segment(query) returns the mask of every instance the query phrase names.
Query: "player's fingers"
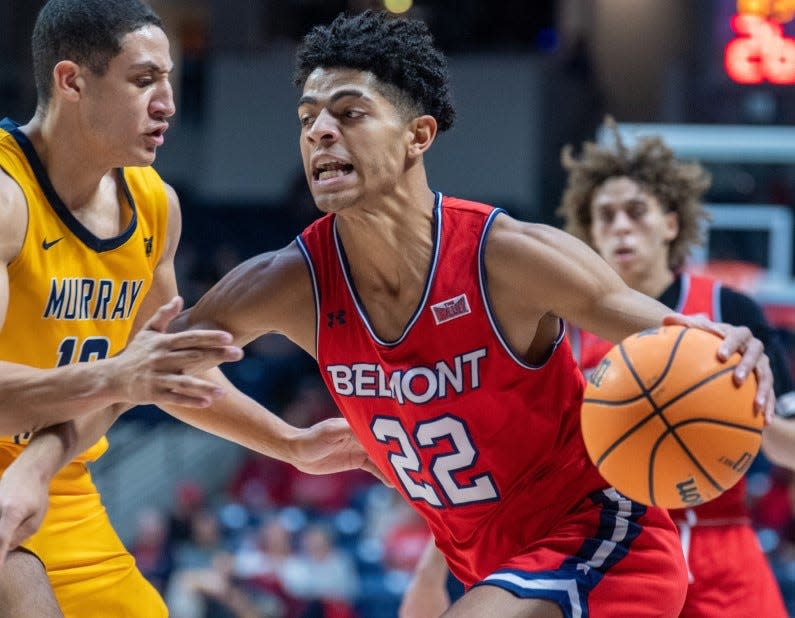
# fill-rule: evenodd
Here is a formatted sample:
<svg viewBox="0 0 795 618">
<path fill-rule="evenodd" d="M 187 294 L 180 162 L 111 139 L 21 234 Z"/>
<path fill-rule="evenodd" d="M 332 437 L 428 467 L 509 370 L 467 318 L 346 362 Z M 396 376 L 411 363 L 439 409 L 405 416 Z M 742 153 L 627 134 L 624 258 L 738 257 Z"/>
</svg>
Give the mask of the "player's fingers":
<svg viewBox="0 0 795 618">
<path fill-rule="evenodd" d="M 738 352 L 743 354 L 744 365 L 750 362 L 755 363 L 764 348 L 759 341 L 754 338 L 750 329 L 744 326 L 737 327 L 732 326 L 727 328 L 723 341 L 718 350 L 718 357 L 722 360 L 728 359 L 733 353 Z M 747 367 L 746 376 L 750 371 L 751 367 Z"/>
<path fill-rule="evenodd" d="M 144 327 L 145 330 L 152 330 L 164 333 L 168 325 L 180 312 L 183 306 L 183 298 L 176 296 L 170 300 L 170 301 L 158 308 L 146 323 Z"/>
<path fill-rule="evenodd" d="M 168 335 L 163 337 L 161 345 L 170 350 L 207 349 L 230 345 L 234 342 L 231 334 L 225 331 L 219 330 L 191 330 Z"/>
<path fill-rule="evenodd" d="M 370 459 L 366 459 L 360 467 L 364 470 L 372 474 L 384 484 L 388 487 L 394 487 L 394 486 L 374 463 Z"/>
<path fill-rule="evenodd" d="M 220 346 L 215 348 L 205 349 L 189 349 L 172 351 L 161 363 L 155 365 L 161 371 L 173 371 L 182 373 L 195 374 L 215 367 L 222 363 L 240 360 L 243 356 L 243 350 L 236 346 Z"/>
<path fill-rule="evenodd" d="M 759 340 L 753 339 L 744 346 L 740 361 L 735 369 L 733 377 L 735 384 L 739 386 L 743 383 L 752 372 L 756 373 L 761 386 L 763 385 L 762 381 L 765 376 L 770 373 L 768 360 L 764 352 L 764 348 Z M 732 354 L 730 351 L 726 358 Z M 719 357 L 721 356 L 719 349 Z M 770 377 L 772 381 L 772 375 Z"/>
<path fill-rule="evenodd" d="M 765 409 L 765 422 L 767 426 L 772 423 L 774 419 L 775 415 L 775 395 L 773 392 L 769 392 L 768 398 Z"/>
<path fill-rule="evenodd" d="M 754 371 L 758 385 L 754 405 L 757 412 L 767 414 L 766 409 L 771 406 L 775 407 L 775 396 L 773 390 L 774 379 L 770 367 L 769 359 L 766 355 L 762 354 L 753 371 Z"/>
<path fill-rule="evenodd" d="M 18 529 L 21 517 L 15 510 L 10 509 L 3 509 L 0 518 L 0 567 L 4 564 L 6 558 L 9 552 L 13 547 L 14 532 Z"/>
</svg>

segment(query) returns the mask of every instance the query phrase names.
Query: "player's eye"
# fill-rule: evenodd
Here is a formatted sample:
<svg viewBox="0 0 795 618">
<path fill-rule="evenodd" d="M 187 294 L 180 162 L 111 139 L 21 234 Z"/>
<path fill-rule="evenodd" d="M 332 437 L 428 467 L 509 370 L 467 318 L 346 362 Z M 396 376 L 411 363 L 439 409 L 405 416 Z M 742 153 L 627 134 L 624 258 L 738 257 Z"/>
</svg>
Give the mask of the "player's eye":
<svg viewBox="0 0 795 618">
<path fill-rule="evenodd" d="M 628 213 L 629 217 L 633 220 L 638 220 L 644 217 L 648 210 L 646 204 L 642 203 L 635 203 L 628 209 Z"/>
<path fill-rule="evenodd" d="M 613 211 L 608 209 L 598 212 L 598 220 L 602 223 L 608 225 L 612 223 L 615 219 L 615 215 Z"/>
</svg>

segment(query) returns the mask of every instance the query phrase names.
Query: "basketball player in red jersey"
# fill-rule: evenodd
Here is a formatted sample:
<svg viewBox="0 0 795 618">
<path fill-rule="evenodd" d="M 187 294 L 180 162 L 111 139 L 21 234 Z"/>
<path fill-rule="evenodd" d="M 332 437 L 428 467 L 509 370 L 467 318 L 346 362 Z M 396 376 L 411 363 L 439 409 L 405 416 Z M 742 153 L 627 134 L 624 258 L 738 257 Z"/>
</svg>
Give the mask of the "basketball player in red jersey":
<svg viewBox="0 0 795 618">
<path fill-rule="evenodd" d="M 284 249 L 253 258 L 233 270 L 177 321 L 179 328 L 223 326 L 240 346 L 266 332 L 279 331 L 315 356 L 327 386 L 371 459 L 427 521 L 450 567 L 469 589 L 449 611 L 450 616 L 677 616 L 684 600 L 686 571 L 675 528 L 665 511 L 636 504 L 606 485 L 588 459 L 578 430 L 584 382 L 563 333 L 563 318 L 615 340 L 667 320 L 711 329 L 725 337 L 720 356 L 743 350 L 737 380 L 755 370 L 759 383 L 755 406 L 758 413 L 773 414 L 772 377 L 762 344 L 746 330 L 685 316 L 669 318 L 665 306 L 631 289 L 582 242 L 552 228 L 519 222 L 491 207 L 435 193 L 428 186 L 423 159 L 439 131 L 449 129 L 454 118 L 445 63 L 423 23 L 369 12 L 311 30 L 298 52 L 296 81 L 303 91 L 298 103 L 301 151 L 307 178 L 317 206 L 327 214 Z"/>
<path fill-rule="evenodd" d="M 708 278 L 693 276 L 680 270 L 687 256 L 700 237 L 700 224 L 707 214 L 700 200 L 710 184 L 709 174 L 698 164 L 676 161 L 671 150 L 658 138 L 643 138 L 633 150 L 626 149 L 616 131 L 616 149 L 586 143 L 578 160 L 572 157 L 569 148 L 564 151 L 563 162 L 570 175 L 559 213 L 565 219 L 566 229 L 595 248 L 630 287 L 657 298 L 672 310 L 747 326 L 766 346 L 775 378 L 776 392 L 784 393 L 793 387 L 784 354 L 761 310 L 753 300 Z M 689 587 L 682 616 L 787 616 L 781 594 L 753 531 L 745 503 L 745 479 L 716 499 L 693 509 L 672 511 L 689 565 Z M 429 547 L 417 568 L 417 574 L 402 602 L 401 615 L 407 618 L 431 615 L 446 605 L 445 570 L 439 554 Z M 570 326 L 569 335 L 577 359 L 586 375 L 615 344 L 587 331 Z M 765 429 L 763 447 L 775 462 L 792 467 L 793 422 L 776 417 Z"/>
<path fill-rule="evenodd" d="M 612 149 L 587 142 L 579 158 L 572 157 L 570 149 L 564 150 L 563 165 L 570 173 L 559 213 L 564 217 L 567 230 L 592 245 L 630 287 L 656 298 L 675 311 L 746 326 L 764 343 L 774 372 L 776 392 L 783 393 L 792 389 L 792 381 L 783 352 L 760 308 L 752 299 L 711 279 L 681 272 L 685 259 L 700 237 L 700 222 L 708 216 L 700 201 L 710 182 L 709 174 L 698 164 L 678 161 L 659 137 L 642 138 L 631 151 L 623 143 L 615 130 L 616 147 Z M 744 479 L 716 499 L 699 506 L 670 512 L 678 528 L 689 569 L 689 588 L 682 616 L 748 616 L 787 617 L 787 613 L 776 582 L 752 529 L 745 501 L 746 484 Z M 575 328 L 570 333 L 576 357 L 586 374 L 613 345 L 589 332 Z M 763 448 L 778 462 L 793 467 L 792 454 L 783 459 L 778 450 L 771 452 L 768 444 L 788 443 L 792 452 L 792 422 L 777 417 L 764 429 Z"/>
</svg>

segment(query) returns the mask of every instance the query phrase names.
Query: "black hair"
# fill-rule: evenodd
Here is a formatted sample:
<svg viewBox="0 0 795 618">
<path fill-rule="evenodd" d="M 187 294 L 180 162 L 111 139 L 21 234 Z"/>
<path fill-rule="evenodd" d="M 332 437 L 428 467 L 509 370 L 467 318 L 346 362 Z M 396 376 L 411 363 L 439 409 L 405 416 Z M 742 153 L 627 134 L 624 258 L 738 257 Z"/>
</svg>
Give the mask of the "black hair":
<svg viewBox="0 0 795 618">
<path fill-rule="evenodd" d="M 311 72 L 319 67 L 340 67 L 372 72 L 384 88 L 381 93 L 400 109 L 412 112 L 416 115 L 427 114 L 435 117 L 439 131 L 444 131 L 452 127 L 455 117 L 455 110 L 451 99 L 446 58 L 436 47 L 426 24 L 422 21 L 404 18 L 391 18 L 384 12 L 368 10 L 355 16 L 338 15 L 329 26 L 315 26 L 305 37 L 296 55 L 295 84 L 301 88 Z"/>
<path fill-rule="evenodd" d="M 52 71 L 56 64 L 64 59 L 89 67 L 96 75 L 104 75 L 110 60 L 121 52 L 122 40 L 127 34 L 148 25 L 162 28 L 162 21 L 151 8 L 138 0 L 49 0 L 38 14 L 32 37 L 33 66 L 39 107 L 45 108 L 51 97 L 53 88 Z"/>
</svg>

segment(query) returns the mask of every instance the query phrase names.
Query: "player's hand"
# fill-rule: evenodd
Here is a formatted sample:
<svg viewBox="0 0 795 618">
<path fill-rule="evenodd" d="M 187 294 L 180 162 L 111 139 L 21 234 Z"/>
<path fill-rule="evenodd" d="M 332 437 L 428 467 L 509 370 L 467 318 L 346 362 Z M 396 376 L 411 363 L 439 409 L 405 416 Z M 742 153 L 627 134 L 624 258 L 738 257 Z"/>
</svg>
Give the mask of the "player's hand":
<svg viewBox="0 0 795 618">
<path fill-rule="evenodd" d="M 218 385 L 194 375 L 225 362 L 239 360 L 244 354 L 239 347 L 232 345 L 233 339 L 229 333 L 218 330 L 190 330 L 171 334 L 166 332 L 168 325 L 180 312 L 183 304 L 181 298 L 177 297 L 160 307 L 120 354 L 110 360 L 114 367 L 113 376 L 114 384 L 121 390 L 123 400 L 132 403 L 174 404 L 195 407 L 205 407 L 224 392 Z"/>
<path fill-rule="evenodd" d="M 419 574 L 415 574 L 408 586 L 401 601 L 398 613 L 399 618 L 437 618 L 449 608 L 451 601 L 445 583 L 421 577 Z"/>
<path fill-rule="evenodd" d="M 370 459 L 368 455 L 353 433 L 347 421 L 341 418 L 330 418 L 317 423 L 306 429 L 301 429 L 294 446 L 294 459 L 291 463 L 301 471 L 313 474 L 326 474 L 360 468 L 370 472 L 386 485 L 392 485 Z"/>
<path fill-rule="evenodd" d="M 48 483 L 34 468 L 18 458 L 9 466 L 0 479 L 0 566 L 2 566 L 9 552 L 37 531 L 47 511 L 48 505 Z"/>
<path fill-rule="evenodd" d="M 702 316 L 687 316 L 680 314 L 671 314 L 663 319 L 663 324 L 674 324 L 701 329 L 716 334 L 724 339 L 718 350 L 719 361 L 725 361 L 735 352 L 740 353 L 742 357 L 733 374 L 735 383 L 739 385 L 743 383 L 751 372 L 755 373 L 758 385 L 754 405 L 756 412 L 764 414 L 767 424 L 772 421 L 775 410 L 775 395 L 773 389 L 773 376 L 768 357 L 764 352 L 764 347 L 761 341 L 754 337 L 750 329 L 744 326 L 734 326 L 729 324 L 713 322 Z"/>
</svg>

